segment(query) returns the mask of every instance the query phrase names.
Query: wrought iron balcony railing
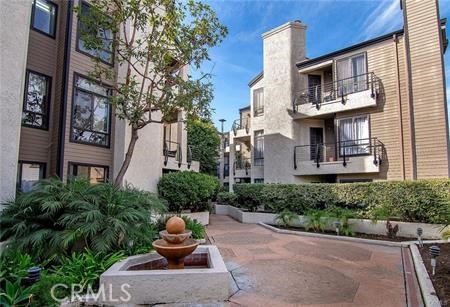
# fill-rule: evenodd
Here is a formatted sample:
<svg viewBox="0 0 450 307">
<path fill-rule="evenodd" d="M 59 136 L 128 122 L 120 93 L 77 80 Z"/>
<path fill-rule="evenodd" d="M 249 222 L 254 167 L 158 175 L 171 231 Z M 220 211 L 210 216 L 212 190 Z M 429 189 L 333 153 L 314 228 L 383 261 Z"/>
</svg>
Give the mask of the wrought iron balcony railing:
<svg viewBox="0 0 450 307">
<path fill-rule="evenodd" d="M 237 135 L 237 131 L 244 128 L 247 134 L 249 133 L 250 125 L 250 116 L 235 120 L 232 125 L 232 129 L 235 136 Z"/>
<path fill-rule="evenodd" d="M 164 165 L 167 166 L 169 157 L 173 157 L 177 162 L 178 160 L 178 167 L 181 167 L 182 159 L 182 152 L 180 143 L 167 140 L 166 139 L 163 143 L 163 147 Z"/>
<path fill-rule="evenodd" d="M 367 138 L 365 139 L 349 140 L 332 143 L 323 143 L 294 146 L 294 168 L 296 170 L 299 162 L 313 161 L 317 167 L 320 167 L 321 163 L 328 162 L 342 162 L 342 164 L 345 168 L 350 157 L 369 155 L 373 155 L 373 163 L 376 165 L 380 165 L 384 156 L 385 150 L 384 144 L 376 138 Z"/>
<path fill-rule="evenodd" d="M 322 104 L 333 101 L 338 100 L 343 104 L 345 104 L 347 100 L 347 95 L 355 93 L 365 91 L 370 89 L 372 98 L 376 98 L 379 94 L 380 80 L 373 72 L 353 76 L 352 77 L 307 87 L 301 90 L 299 94 L 294 97 L 293 104 L 293 113 L 297 112 L 300 105 L 311 104 L 315 106 L 319 110 Z"/>
<path fill-rule="evenodd" d="M 245 170 L 245 174 L 248 175 L 248 172 L 251 168 L 251 159 L 249 158 L 237 158 L 235 162 L 234 161 L 233 175 L 236 175 L 236 170 Z"/>
</svg>

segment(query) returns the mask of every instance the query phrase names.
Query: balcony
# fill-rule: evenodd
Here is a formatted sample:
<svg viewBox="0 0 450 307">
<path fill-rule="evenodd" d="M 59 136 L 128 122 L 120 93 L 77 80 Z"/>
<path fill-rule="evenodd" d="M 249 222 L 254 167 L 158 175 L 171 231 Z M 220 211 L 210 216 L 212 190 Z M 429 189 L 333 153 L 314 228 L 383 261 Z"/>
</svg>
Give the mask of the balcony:
<svg viewBox="0 0 450 307">
<path fill-rule="evenodd" d="M 174 170 L 188 170 L 199 171 L 198 154 L 194 146 L 189 145 L 187 146 L 186 159 L 187 160 L 183 161 L 183 153 L 182 148 L 180 143 L 172 141 L 165 140 L 163 143 L 163 162 L 164 168 Z"/>
<path fill-rule="evenodd" d="M 249 158 L 237 158 L 237 159 L 234 163 L 233 174 L 235 178 L 250 178 L 251 174 L 251 159 Z"/>
<path fill-rule="evenodd" d="M 299 92 L 301 93 L 296 96 L 293 102 L 293 111 L 295 119 L 319 116 L 368 107 L 376 107 L 380 89 L 380 79 L 372 72 L 369 73 L 363 74 L 344 79 L 307 87 Z"/>
<path fill-rule="evenodd" d="M 250 116 L 246 117 L 244 117 L 240 119 L 235 120 L 232 125 L 232 129 L 234 136 L 234 138 L 248 137 L 250 136 L 249 131 L 250 133 Z"/>
<path fill-rule="evenodd" d="M 319 175 L 342 174 L 367 173 L 378 173 L 385 153 L 385 147 L 383 143 L 376 138 L 369 138 L 365 139 L 350 140 L 333 143 L 325 143 L 304 145 L 294 146 L 294 175 Z"/>
</svg>

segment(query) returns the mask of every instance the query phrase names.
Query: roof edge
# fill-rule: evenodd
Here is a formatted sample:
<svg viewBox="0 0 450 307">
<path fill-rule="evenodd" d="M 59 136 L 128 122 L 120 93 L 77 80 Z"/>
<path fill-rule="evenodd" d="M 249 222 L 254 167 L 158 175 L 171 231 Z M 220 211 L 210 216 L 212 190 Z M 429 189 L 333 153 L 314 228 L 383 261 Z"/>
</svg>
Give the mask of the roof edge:
<svg viewBox="0 0 450 307">
<path fill-rule="evenodd" d="M 262 78 L 264 75 L 264 71 L 262 71 L 251 80 L 250 81 L 248 84 L 249 87 L 253 86 L 253 85 L 261 79 L 262 79 Z"/>
<path fill-rule="evenodd" d="M 395 35 L 404 35 L 404 28 L 396 31 L 388 33 L 378 37 L 341 49 L 309 60 L 296 63 L 297 68 L 303 68 L 307 67 L 316 63 L 327 59 L 333 57 L 362 48 L 363 47 L 378 43 L 392 38 L 394 34 Z"/>
</svg>

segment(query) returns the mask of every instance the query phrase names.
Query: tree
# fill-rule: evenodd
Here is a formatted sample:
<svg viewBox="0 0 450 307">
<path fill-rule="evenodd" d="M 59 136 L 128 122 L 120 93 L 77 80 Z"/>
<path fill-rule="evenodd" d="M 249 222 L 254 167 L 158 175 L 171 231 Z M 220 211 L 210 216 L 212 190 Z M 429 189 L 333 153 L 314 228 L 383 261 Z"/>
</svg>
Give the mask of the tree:
<svg viewBox="0 0 450 307">
<path fill-rule="evenodd" d="M 93 59 L 95 64 L 90 76 L 102 82 L 112 83 L 114 94 L 109 100 L 114 108 L 116 117 L 127 122 L 131 131 L 131 136 L 124 161 L 115 180 L 116 185 L 121 184 L 130 163 L 136 143 L 139 137 L 139 130 L 151 123 L 160 123 L 175 110 L 184 110 L 188 115 L 204 116 L 210 114 L 210 102 L 213 96 L 210 74 L 201 74 L 196 78 L 186 72 L 188 67 L 199 70 L 203 61 L 209 60 L 208 49 L 220 43 L 227 34 L 227 28 L 221 24 L 215 13 L 207 4 L 194 0 L 181 1 L 167 0 L 97 0 L 91 2 L 88 12 L 83 6 L 75 8 L 81 25 L 80 30 L 83 47 L 92 51 L 98 51 Z M 106 51 L 114 54 L 114 62 L 122 74 L 101 62 Z"/>
<path fill-rule="evenodd" d="M 198 119 L 188 119 L 187 126 L 188 143 L 192 148 L 194 160 L 198 160 L 200 163 L 200 172 L 214 175 L 217 169 L 217 160 L 219 156 L 220 137 L 218 131 L 210 120 Z"/>
</svg>

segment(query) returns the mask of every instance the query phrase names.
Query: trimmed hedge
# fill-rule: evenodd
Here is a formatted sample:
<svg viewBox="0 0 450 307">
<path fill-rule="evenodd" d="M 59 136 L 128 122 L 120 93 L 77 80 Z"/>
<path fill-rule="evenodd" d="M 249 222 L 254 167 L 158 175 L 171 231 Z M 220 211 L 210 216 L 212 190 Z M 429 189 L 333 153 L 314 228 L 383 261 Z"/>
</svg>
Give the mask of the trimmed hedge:
<svg viewBox="0 0 450 307">
<path fill-rule="evenodd" d="M 180 212 L 183 210 L 190 210 L 194 212 L 202 211 L 208 208 L 207 204 L 208 200 L 214 199 L 216 197 L 220 185 L 218 179 L 212 176 L 204 174 L 187 171 L 175 172 L 163 175 L 158 184 L 158 191 L 160 196 L 168 202 L 169 212 Z"/>
<path fill-rule="evenodd" d="M 240 207 L 254 212 L 257 208 L 279 213 L 286 209 L 299 214 L 303 214 L 312 209 L 328 209 L 334 207 L 341 207 L 353 210 L 362 218 L 378 219 L 397 218 L 406 221 L 449 224 L 450 220 L 450 179 L 436 179 L 432 180 L 402 181 L 386 181 L 363 183 L 330 184 L 326 183 L 306 184 L 240 184 L 233 186 Z"/>
<path fill-rule="evenodd" d="M 225 192 L 219 192 L 217 195 L 217 202 L 220 204 L 230 205 L 234 206 L 237 205 L 237 197 L 235 193 Z"/>
</svg>

